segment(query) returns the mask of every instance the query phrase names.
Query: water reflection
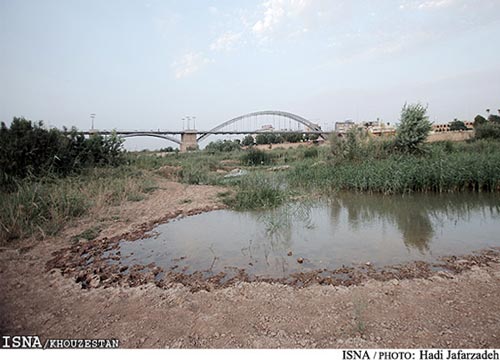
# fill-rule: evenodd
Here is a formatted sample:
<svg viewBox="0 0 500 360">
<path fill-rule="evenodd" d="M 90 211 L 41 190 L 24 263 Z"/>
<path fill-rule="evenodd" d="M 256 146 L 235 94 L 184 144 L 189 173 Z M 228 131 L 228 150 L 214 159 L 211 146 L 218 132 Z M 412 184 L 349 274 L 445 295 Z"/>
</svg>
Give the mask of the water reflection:
<svg viewBox="0 0 500 360">
<path fill-rule="evenodd" d="M 313 202 L 303 201 L 299 203 L 286 204 L 276 209 L 264 212 L 258 212 L 253 214 L 257 222 L 263 224 L 261 235 L 256 238 L 262 241 L 249 240 L 248 252 L 262 250 L 264 257 L 267 266 L 274 266 L 281 269 L 283 274 L 287 273 L 289 269 L 289 262 L 287 258 L 293 246 L 292 241 L 294 230 L 298 227 L 305 229 L 311 230 L 315 227 L 312 216 Z M 275 264 L 270 264 L 272 260 Z"/>
<path fill-rule="evenodd" d="M 438 256 L 464 253 L 490 246 L 500 245 L 498 234 L 500 227 L 500 196 L 495 194 L 422 194 L 398 196 L 339 194 L 333 198 L 319 202 L 304 202 L 285 205 L 271 211 L 251 212 L 217 211 L 198 215 L 158 226 L 154 230 L 159 236 L 131 242 L 122 242 L 120 246 L 123 262 L 127 265 L 138 263 L 146 264 L 153 262 L 166 268 L 189 269 L 184 271 L 208 270 L 214 273 L 233 267 L 242 268 L 252 274 L 271 276 L 284 276 L 293 272 L 316 268 L 331 268 L 369 261 L 375 264 L 382 265 L 419 259 L 431 260 Z M 306 259 L 302 264 L 297 262 L 298 256 Z"/>
<path fill-rule="evenodd" d="M 499 196 L 492 194 L 421 194 L 395 196 L 387 196 L 375 194 L 362 196 L 355 194 L 342 193 L 329 201 L 330 217 L 334 223 L 338 223 L 342 209 L 346 210 L 348 214 L 347 218 L 351 229 L 356 230 L 369 223 L 384 221 L 394 224 L 400 232 L 405 246 L 414 248 L 422 252 L 429 251 L 429 243 L 435 234 L 435 228 L 443 225 L 446 220 L 453 220 L 455 224 L 470 221 L 471 213 L 480 210 L 487 212 L 490 217 L 498 219 L 500 213 Z"/>
</svg>

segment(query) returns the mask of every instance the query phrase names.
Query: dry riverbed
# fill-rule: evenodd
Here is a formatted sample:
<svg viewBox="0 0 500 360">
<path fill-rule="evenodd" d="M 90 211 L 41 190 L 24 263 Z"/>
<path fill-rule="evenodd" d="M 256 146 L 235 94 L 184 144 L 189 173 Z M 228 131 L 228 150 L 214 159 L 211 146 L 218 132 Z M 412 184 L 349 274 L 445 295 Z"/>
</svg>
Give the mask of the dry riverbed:
<svg viewBox="0 0 500 360">
<path fill-rule="evenodd" d="M 95 224 L 95 217 L 90 217 L 68 227 L 60 236 L 42 241 L 24 241 L 13 248 L 5 247 L 0 250 L 0 334 L 36 334 L 44 338 L 118 338 L 122 347 L 275 348 L 418 347 L 500 347 L 500 255 L 493 250 L 460 258 L 446 258 L 443 267 L 436 269 L 424 262 L 383 269 L 375 269 L 369 264 L 356 268 L 337 269 L 328 274 L 322 273 L 296 274 L 293 278 L 276 280 L 250 278 L 241 272 L 230 281 L 220 282 L 221 277 L 206 280 L 200 277 L 167 275 L 162 281 L 155 283 L 154 275 L 159 269 L 137 269 L 121 275 L 120 269 L 110 269 L 97 262 L 88 268 L 79 260 L 82 250 L 93 254 L 122 238 L 137 238 L 158 223 L 168 219 L 224 207 L 216 195 L 228 189 L 209 186 L 189 186 L 173 182 L 162 181 L 159 189 L 140 202 L 128 202 L 117 208 L 104 209 L 98 238 L 87 243 L 76 236 Z"/>
</svg>

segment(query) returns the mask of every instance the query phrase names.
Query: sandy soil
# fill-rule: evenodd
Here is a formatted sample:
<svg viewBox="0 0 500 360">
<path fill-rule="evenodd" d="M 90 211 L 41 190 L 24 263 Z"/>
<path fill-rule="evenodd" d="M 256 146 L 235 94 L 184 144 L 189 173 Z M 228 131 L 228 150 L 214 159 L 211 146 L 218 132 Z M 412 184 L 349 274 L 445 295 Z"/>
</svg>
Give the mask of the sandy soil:
<svg viewBox="0 0 500 360">
<path fill-rule="evenodd" d="M 36 243 L 25 242 L 14 248 L 2 248 L 0 252 L 0 335 L 35 334 L 45 338 L 118 338 L 122 347 L 257 348 L 275 348 L 418 347 L 440 347 L 463 348 L 500 347 L 500 259 L 492 257 L 458 274 L 440 273 L 424 278 L 383 281 L 368 279 L 360 284 L 351 286 L 313 285 L 302 288 L 281 284 L 238 282 L 228 287 L 193 292 L 189 287 L 179 284 L 162 289 L 150 283 L 136 287 L 118 286 L 82 289 L 72 276 L 63 276 L 58 268 L 46 272 L 46 265 L 56 251 L 71 245 L 70 238 L 90 225 L 88 219 L 69 227 L 60 237 Z M 99 239 L 110 238 L 119 234 L 140 232 L 154 223 L 177 213 L 186 214 L 222 207 L 217 201 L 217 193 L 226 189 L 206 186 L 188 186 L 165 181 L 159 189 L 142 202 L 130 203 L 110 211 L 117 214 L 116 220 L 106 222 Z"/>
</svg>

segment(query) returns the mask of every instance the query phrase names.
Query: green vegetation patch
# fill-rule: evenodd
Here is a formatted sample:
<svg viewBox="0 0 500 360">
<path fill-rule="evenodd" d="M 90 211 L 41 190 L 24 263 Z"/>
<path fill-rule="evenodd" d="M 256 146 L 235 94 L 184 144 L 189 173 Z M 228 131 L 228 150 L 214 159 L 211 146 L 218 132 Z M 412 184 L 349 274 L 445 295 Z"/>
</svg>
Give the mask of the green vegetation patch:
<svg viewBox="0 0 500 360">
<path fill-rule="evenodd" d="M 222 198 L 225 204 L 239 210 L 266 208 L 274 208 L 284 203 L 289 197 L 288 191 L 284 189 L 282 185 L 283 183 L 279 176 L 268 175 L 261 172 L 256 173 L 252 173 L 246 176 L 242 176 L 236 186 L 236 192 L 234 196 L 225 195 Z"/>
</svg>

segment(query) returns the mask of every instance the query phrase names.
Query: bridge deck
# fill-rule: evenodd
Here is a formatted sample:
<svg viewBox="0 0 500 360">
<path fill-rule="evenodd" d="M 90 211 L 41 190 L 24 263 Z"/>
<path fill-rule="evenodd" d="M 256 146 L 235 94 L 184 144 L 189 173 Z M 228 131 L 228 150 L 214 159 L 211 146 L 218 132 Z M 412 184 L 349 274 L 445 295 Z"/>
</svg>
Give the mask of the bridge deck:
<svg viewBox="0 0 500 360">
<path fill-rule="evenodd" d="M 264 134 L 268 133 L 279 134 L 318 134 L 318 135 L 331 133 L 331 131 L 314 131 L 298 130 L 296 131 L 278 130 L 271 131 L 267 130 L 245 131 L 195 131 L 191 130 L 187 131 L 170 131 L 160 130 L 156 131 L 124 130 L 112 130 L 114 131 L 106 130 L 93 131 L 81 131 L 80 133 L 87 135 L 95 134 L 108 135 L 114 134 L 121 135 L 146 134 L 163 135 L 171 135 L 194 134 L 200 135 L 205 134 L 217 135 L 246 134 Z"/>
</svg>

